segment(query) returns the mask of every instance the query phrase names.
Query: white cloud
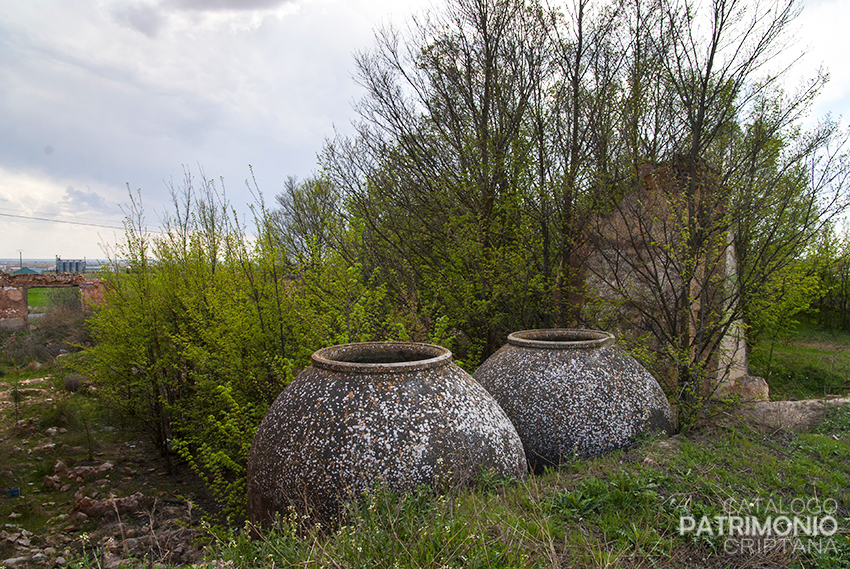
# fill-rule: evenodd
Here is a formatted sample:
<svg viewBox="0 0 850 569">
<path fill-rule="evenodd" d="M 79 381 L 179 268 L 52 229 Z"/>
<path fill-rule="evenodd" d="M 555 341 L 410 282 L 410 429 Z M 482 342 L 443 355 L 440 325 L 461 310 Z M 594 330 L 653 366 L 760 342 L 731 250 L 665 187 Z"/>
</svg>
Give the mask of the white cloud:
<svg viewBox="0 0 850 569">
<path fill-rule="evenodd" d="M 92 186 L 79 180 L 59 179 L 48 177 L 36 171 L 19 171 L 0 167 L 0 202 L 4 211 L 11 211 L 28 216 L 44 214 L 58 216 L 74 214 L 85 214 L 94 216 L 106 223 L 119 225 L 123 216 L 120 205 L 127 200 L 127 188 L 113 187 L 96 183 Z"/>
<path fill-rule="evenodd" d="M 165 22 L 165 18 L 156 4 L 151 2 L 139 2 L 137 3 L 128 5 L 124 4 L 115 6 L 112 10 L 112 14 L 116 21 L 130 28 L 138 31 L 152 39 L 156 37 Z"/>
<path fill-rule="evenodd" d="M 164 5 L 173 5 L 185 9 L 203 11 L 218 11 L 222 10 L 243 11 L 251 11 L 271 9 L 279 7 L 283 5 L 296 3 L 296 0 L 173 0 L 170 2 L 163 2 Z"/>
<path fill-rule="evenodd" d="M 298 10 L 300 5 L 311 0 L 138 0 L 129 3 L 121 0 L 114 0 L 105 5 L 105 9 L 112 19 L 123 26 L 137 31 L 151 39 L 158 39 L 162 37 L 161 32 L 167 29 L 171 32 L 183 33 L 193 38 L 197 31 L 220 31 L 224 29 L 232 31 L 248 31 L 258 28 L 268 17 L 281 18 Z"/>
<path fill-rule="evenodd" d="M 123 215 L 114 199 L 119 190 L 103 186 L 78 191 L 66 180 L 51 179 L 37 173 L 16 171 L 0 168 L 0 233 L 3 237 L 3 246 L 0 257 L 13 257 L 18 250 L 23 250 L 25 257 L 47 259 L 57 255 L 67 258 L 103 257 L 102 245 L 118 242 Z"/>
<path fill-rule="evenodd" d="M 87 212 L 91 211 L 106 214 L 121 214 L 121 209 L 118 204 L 110 202 L 96 192 L 91 190 L 87 191 L 79 190 L 70 185 L 65 188 L 65 194 L 62 198 L 61 205 L 71 212 Z"/>
<path fill-rule="evenodd" d="M 405 2 L 322 0 L 82 0 L 72 3 L 56 0 L 0 3 L 0 160 L 5 185 L 0 184 L 0 207 L 58 215 L 106 215 L 110 205 L 126 202 L 126 184 L 142 190 L 151 220 L 168 207 L 167 179 L 181 179 L 184 164 L 197 173 L 199 165 L 214 179 L 224 176 L 232 204 L 240 208 L 252 200 L 243 183 L 252 164 L 260 187 L 270 200 L 288 175 L 307 176 L 314 170 L 323 139 L 333 135 L 334 124 L 345 131 L 353 114 L 349 105 L 359 92 L 350 78 L 353 50 L 369 47 L 377 21 L 405 15 L 411 8 Z M 12 239 L 22 238 L 31 250 L 37 241 L 45 241 L 46 256 L 70 253 L 53 250 L 54 223 L 3 219 L 2 244 L 10 250 Z M 97 243 L 97 239 L 85 238 L 74 242 Z M 25 236 L 9 228 L 12 222 Z M 0 257 L 11 253 L 0 249 Z"/>
<path fill-rule="evenodd" d="M 431 0 L 76 0 L 41 0 L 37 2 L 0 2 L 0 208 L 94 216 L 105 215 L 108 205 L 126 202 L 126 185 L 142 189 L 151 220 L 169 203 L 165 180 L 182 178 L 184 164 L 196 172 L 199 164 L 214 179 L 224 176 L 231 201 L 239 208 L 252 199 L 243 184 L 252 163 L 261 189 L 272 199 L 288 175 L 308 176 L 314 169 L 324 139 L 333 135 L 334 126 L 346 132 L 354 115 L 350 105 L 361 93 L 352 80 L 353 50 L 371 48 L 375 26 L 391 20 L 403 26 L 410 11 L 428 6 Z M 848 9 L 842 0 L 809 0 L 799 23 L 801 44 L 813 43 L 813 51 L 801 70 L 808 73 L 823 60 L 834 77 L 815 107 L 817 115 L 829 110 L 847 115 L 850 74 L 847 34 L 840 28 Z M 25 240 L 29 248 L 42 239 L 48 256 L 72 254 L 55 250 L 48 223 Z M 0 257 L 14 255 L 7 226 L 0 226 Z M 34 222 L 20 221 L 20 227 L 35 227 Z M 90 236 L 79 242 L 97 243 Z"/>
</svg>

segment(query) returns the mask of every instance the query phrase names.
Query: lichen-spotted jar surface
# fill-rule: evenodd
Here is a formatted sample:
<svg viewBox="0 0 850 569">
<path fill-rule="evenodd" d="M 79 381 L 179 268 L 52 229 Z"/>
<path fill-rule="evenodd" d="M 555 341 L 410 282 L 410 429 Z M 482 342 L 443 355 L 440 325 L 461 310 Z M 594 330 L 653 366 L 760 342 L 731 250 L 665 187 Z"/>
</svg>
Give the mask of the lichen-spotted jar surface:
<svg viewBox="0 0 850 569">
<path fill-rule="evenodd" d="M 286 518 L 292 505 L 299 514 L 309 512 L 318 519 L 335 520 L 342 503 L 380 484 L 400 492 L 425 484 L 439 490 L 446 485 L 468 482 L 486 469 L 505 476 L 524 477 L 528 468 L 519 435 L 499 405 L 472 377 L 452 362 L 449 349 L 420 343 L 378 343 L 368 342 L 323 348 L 312 355 L 312 363 L 278 396 L 261 423 L 253 441 L 248 463 L 248 512 L 251 523 L 267 527 L 277 511 Z"/>
<path fill-rule="evenodd" d="M 523 442 L 528 460 L 536 472 L 574 457 L 583 458 L 599 455 L 631 444 L 639 433 L 650 431 L 663 431 L 672 435 L 674 428 L 674 417 L 669 404 L 659 384 L 638 362 L 614 345 L 614 337 L 607 333 L 588 330 L 542 329 L 510 333 L 507 344 L 486 360 L 474 374 L 474 378 L 492 394 L 514 424 Z"/>
</svg>

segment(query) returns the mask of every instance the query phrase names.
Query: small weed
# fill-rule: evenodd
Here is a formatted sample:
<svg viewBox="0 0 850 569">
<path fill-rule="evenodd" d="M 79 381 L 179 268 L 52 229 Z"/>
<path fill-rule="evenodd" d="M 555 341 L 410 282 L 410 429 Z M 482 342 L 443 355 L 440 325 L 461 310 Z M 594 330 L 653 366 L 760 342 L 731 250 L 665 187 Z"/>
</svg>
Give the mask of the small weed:
<svg viewBox="0 0 850 569">
<path fill-rule="evenodd" d="M 61 399 L 51 406 L 45 408 L 40 417 L 39 425 L 43 429 L 52 427 L 74 429 L 78 426 L 79 420 L 77 416 L 78 412 L 73 402 L 69 399 Z"/>
<path fill-rule="evenodd" d="M 23 392 L 19 388 L 19 381 L 14 381 L 12 389 L 11 396 L 15 406 L 15 414 L 16 418 L 20 418 L 20 404 L 22 401 L 24 396 Z"/>
<path fill-rule="evenodd" d="M 552 500 L 553 509 L 561 513 L 576 516 L 584 516 L 594 513 L 602 513 L 606 511 L 614 511 L 628 515 L 644 511 L 658 502 L 660 497 L 657 492 L 658 484 L 655 480 L 657 474 L 648 470 L 633 472 L 618 470 L 608 479 L 592 477 L 581 480 L 574 491 L 565 491 L 558 494 Z"/>
<path fill-rule="evenodd" d="M 811 431 L 814 433 L 830 435 L 837 434 L 846 434 L 850 433 L 850 405 L 830 405 L 827 410 L 824 420 L 815 428 Z"/>
<path fill-rule="evenodd" d="M 505 488 L 506 487 L 517 483 L 516 479 L 512 477 L 501 475 L 492 470 L 483 470 L 477 481 L 477 485 L 483 492 L 488 493 L 494 492 Z"/>
</svg>

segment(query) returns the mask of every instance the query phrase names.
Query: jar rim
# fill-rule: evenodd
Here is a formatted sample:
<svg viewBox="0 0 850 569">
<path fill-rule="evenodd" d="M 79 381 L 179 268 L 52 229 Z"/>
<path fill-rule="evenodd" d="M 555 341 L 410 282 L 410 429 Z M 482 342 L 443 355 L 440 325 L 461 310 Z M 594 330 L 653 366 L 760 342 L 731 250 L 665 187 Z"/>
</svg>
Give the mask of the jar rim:
<svg viewBox="0 0 850 569">
<path fill-rule="evenodd" d="M 311 358 L 313 366 L 330 371 L 364 373 L 398 373 L 429 369 L 446 365 L 452 361 L 452 354 L 450 350 L 441 346 L 417 342 L 357 342 L 326 347 L 318 350 L 312 354 Z"/>
<path fill-rule="evenodd" d="M 584 349 L 597 349 L 613 344 L 614 340 L 614 335 L 598 330 L 554 328 L 550 329 L 536 329 L 513 332 L 508 337 L 509 344 L 519 347 L 545 349 L 575 350 Z"/>
</svg>

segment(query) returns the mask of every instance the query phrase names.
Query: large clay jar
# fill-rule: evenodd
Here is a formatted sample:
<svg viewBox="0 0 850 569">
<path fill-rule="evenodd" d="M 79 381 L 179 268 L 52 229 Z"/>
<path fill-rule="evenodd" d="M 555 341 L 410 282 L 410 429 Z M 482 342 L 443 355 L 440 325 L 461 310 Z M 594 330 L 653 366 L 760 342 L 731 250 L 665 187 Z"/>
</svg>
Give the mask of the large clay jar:
<svg viewBox="0 0 850 569">
<path fill-rule="evenodd" d="M 656 380 L 635 360 L 614 345 L 614 338 L 610 334 L 590 330 L 544 329 L 510 333 L 507 344 L 485 361 L 473 375 L 497 400 L 514 424 L 523 442 L 528 460 L 537 473 L 546 466 L 556 465 L 566 459 L 596 456 L 629 445 L 641 432 L 661 430 L 671 435 L 674 429 L 674 417 L 666 397 Z"/>
<path fill-rule="evenodd" d="M 403 492 L 425 484 L 437 490 L 474 479 L 485 470 L 512 477 L 523 477 L 528 469 L 520 438 L 500 406 L 472 377 L 452 362 L 449 349 L 422 343 L 357 343 L 324 348 L 312 354 L 312 363 L 279 395 L 264 418 L 254 438 L 248 461 L 248 512 L 251 523 L 267 527 L 277 511 L 286 518 L 291 510 L 321 520 L 334 520 L 344 502 L 379 485 Z"/>
</svg>

